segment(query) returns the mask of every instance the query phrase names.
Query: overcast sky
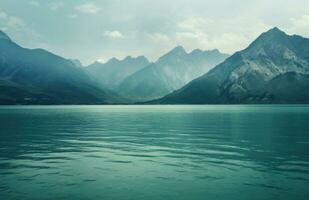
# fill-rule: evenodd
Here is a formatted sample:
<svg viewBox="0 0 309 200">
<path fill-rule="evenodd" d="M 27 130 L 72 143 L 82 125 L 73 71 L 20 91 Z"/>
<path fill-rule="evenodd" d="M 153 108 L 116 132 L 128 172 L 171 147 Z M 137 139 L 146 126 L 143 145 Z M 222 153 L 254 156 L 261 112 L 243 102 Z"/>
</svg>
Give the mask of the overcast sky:
<svg viewBox="0 0 309 200">
<path fill-rule="evenodd" d="M 145 55 L 151 60 L 155 60 L 163 53 L 178 45 L 184 46 L 187 51 L 197 48 L 205 50 L 216 48 L 225 53 L 232 53 L 245 47 L 262 32 L 276 26 L 290 34 L 299 34 L 309 38 L 309 0 L 303 0 L 178 0 L 53 0 L 0 0 L 0 29 L 6 32 L 15 41 L 25 47 L 34 48 L 44 48 L 67 58 L 78 58 L 86 65 L 98 59 L 105 61 L 112 57 L 122 58 L 128 55 L 134 56 Z"/>
</svg>

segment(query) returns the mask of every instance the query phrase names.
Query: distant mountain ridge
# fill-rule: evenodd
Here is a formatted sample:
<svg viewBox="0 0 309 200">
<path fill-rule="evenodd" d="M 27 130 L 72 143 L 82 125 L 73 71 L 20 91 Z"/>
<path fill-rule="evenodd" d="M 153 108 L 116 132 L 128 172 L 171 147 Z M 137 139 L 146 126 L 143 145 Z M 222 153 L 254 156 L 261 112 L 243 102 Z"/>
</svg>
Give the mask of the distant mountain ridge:
<svg viewBox="0 0 309 200">
<path fill-rule="evenodd" d="M 136 58 L 129 56 L 128 56 L 122 60 L 119 60 L 115 58 L 110 59 L 108 62 L 104 63 L 96 62 L 86 67 L 86 70 L 94 77 L 105 87 L 112 90 L 116 90 L 123 80 L 127 77 L 138 71 L 146 66 L 150 64 L 147 58 L 143 56 L 136 57 Z"/>
<path fill-rule="evenodd" d="M 23 48 L 15 43 L 4 33 L 0 31 L 0 104 L 101 104 L 117 102 L 117 95 L 107 92 L 100 88 L 83 69 L 75 65 L 72 61 L 68 60 L 42 49 L 29 49 Z"/>
<path fill-rule="evenodd" d="M 155 63 L 152 63 L 146 67 L 145 67 L 123 80 L 117 91 L 122 95 L 130 98 L 142 101 L 143 100 L 148 100 L 160 97 L 180 88 L 190 81 L 205 73 L 213 67 L 226 59 L 229 55 L 220 53 L 218 50 L 202 51 L 197 49 L 188 54 L 182 46 L 178 46 L 158 59 Z"/>
<path fill-rule="evenodd" d="M 178 46 L 159 58 L 155 63 L 150 63 L 146 57 L 142 56 L 134 58 L 129 56 L 122 60 L 114 58 L 103 64 L 97 62 L 85 68 L 78 59 L 66 59 L 51 53 L 43 49 L 30 49 L 24 48 L 13 42 L 8 35 L 0 30 L 0 104 L 115 104 L 147 101 L 156 104 L 238 104 L 271 103 L 309 103 L 309 39 L 296 35 L 288 35 L 276 27 L 262 34 L 245 49 L 232 55 L 222 54 L 218 50 L 204 51 L 197 49 L 189 53 L 182 47 Z"/>
<path fill-rule="evenodd" d="M 160 99 L 152 102 L 154 103 L 173 104 L 223 104 L 256 103 L 309 103 L 309 39 L 296 35 L 290 36 L 286 34 L 278 28 L 274 28 L 262 34 L 252 43 L 245 50 L 237 52 L 226 60 L 204 75 L 194 80 L 180 89 Z"/>
</svg>

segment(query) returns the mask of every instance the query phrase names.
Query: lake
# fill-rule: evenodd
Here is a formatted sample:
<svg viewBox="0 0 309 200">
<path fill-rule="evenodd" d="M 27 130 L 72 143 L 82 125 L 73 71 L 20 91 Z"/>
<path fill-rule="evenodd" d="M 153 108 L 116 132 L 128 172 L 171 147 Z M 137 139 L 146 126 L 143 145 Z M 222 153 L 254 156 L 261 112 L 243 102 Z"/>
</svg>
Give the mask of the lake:
<svg viewBox="0 0 309 200">
<path fill-rule="evenodd" d="M 143 106 L 0 106 L 0 200 L 17 199 L 28 200 L 57 199 L 108 199 L 125 200 L 129 199 L 196 200 L 208 199 L 225 200 L 264 200 L 275 199 L 292 200 L 309 199 L 309 106 L 301 105 L 259 105 L 244 105 L 216 106 L 212 105 L 180 106 Z"/>
</svg>

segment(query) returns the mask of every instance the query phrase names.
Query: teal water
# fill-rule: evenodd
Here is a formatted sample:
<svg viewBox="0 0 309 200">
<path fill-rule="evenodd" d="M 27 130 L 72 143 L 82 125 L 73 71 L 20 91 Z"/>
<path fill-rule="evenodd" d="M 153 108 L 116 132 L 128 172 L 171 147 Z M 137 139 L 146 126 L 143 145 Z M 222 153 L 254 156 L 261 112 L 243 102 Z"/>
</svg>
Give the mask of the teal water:
<svg viewBox="0 0 309 200">
<path fill-rule="evenodd" d="M 137 200 L 141 199 L 198 200 L 202 199 L 231 200 L 258 200 L 279 199 L 288 200 L 309 199 L 309 106 L 298 106 L 12 106 L 0 106 L 0 200 L 17 199 L 28 200 L 57 199 L 96 199 Z"/>
</svg>

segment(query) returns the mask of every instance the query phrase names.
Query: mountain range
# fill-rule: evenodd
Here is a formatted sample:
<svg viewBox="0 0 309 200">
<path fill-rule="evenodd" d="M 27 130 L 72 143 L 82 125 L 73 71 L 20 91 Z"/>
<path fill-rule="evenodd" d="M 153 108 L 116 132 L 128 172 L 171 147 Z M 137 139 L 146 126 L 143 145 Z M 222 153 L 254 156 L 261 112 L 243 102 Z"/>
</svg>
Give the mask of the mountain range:
<svg viewBox="0 0 309 200">
<path fill-rule="evenodd" d="M 124 79 L 136 72 L 140 70 L 150 64 L 150 63 L 146 57 L 142 56 L 140 56 L 136 58 L 130 57 L 132 56 L 127 56 L 125 59 L 121 60 L 114 58 L 111 59 L 106 63 L 95 62 L 87 67 L 86 70 L 102 84 L 102 86 L 111 90 L 117 90 L 117 89 Z"/>
<path fill-rule="evenodd" d="M 156 100 L 150 103 L 171 104 L 239 104 L 262 103 L 309 103 L 309 39 L 296 35 L 288 35 L 276 27 L 262 34 L 244 50 L 237 52 L 204 75 L 192 81 L 180 89 L 160 99 Z"/>
<path fill-rule="evenodd" d="M 20 46 L 13 42 L 5 33 L 0 31 L 0 104 L 103 104 L 115 102 L 119 102 L 120 98 L 111 92 L 108 92 L 102 89 L 80 66 L 76 66 L 71 60 L 68 60 L 42 49 L 27 49 Z"/>
<path fill-rule="evenodd" d="M 178 46 L 159 58 L 156 62 L 150 62 L 145 56 L 133 57 L 128 56 L 122 60 L 114 58 L 105 63 L 96 62 L 85 68 L 78 59 L 67 59 L 42 49 L 30 49 L 24 48 L 15 43 L 8 35 L 0 30 L 0 104 L 114 104 L 138 102 L 145 102 L 149 104 L 243 104 L 300 103 L 309 103 L 309 39 L 296 35 L 288 35 L 276 27 L 262 34 L 245 49 L 237 52 L 231 56 L 221 53 L 217 50 L 204 51 L 197 49 L 189 53 L 182 47 Z"/>
<path fill-rule="evenodd" d="M 225 60 L 229 56 L 226 54 L 221 54 L 218 50 L 204 51 L 197 49 L 188 54 L 182 46 L 178 46 L 158 59 L 155 63 L 152 63 L 140 70 L 125 78 L 118 88 L 117 92 L 126 97 L 137 100 L 142 101 L 158 98 L 168 94 L 171 92 L 180 88 L 192 80 L 202 75 L 211 69 L 211 68 Z"/>
</svg>

